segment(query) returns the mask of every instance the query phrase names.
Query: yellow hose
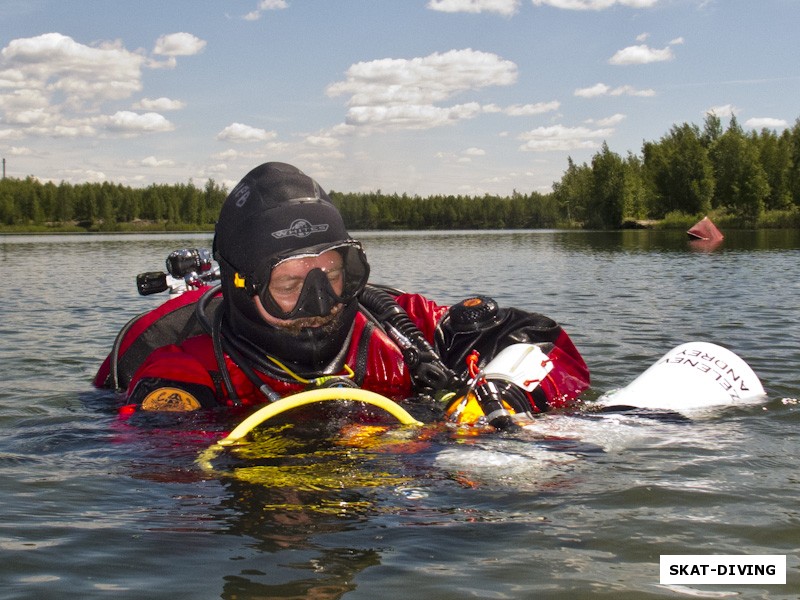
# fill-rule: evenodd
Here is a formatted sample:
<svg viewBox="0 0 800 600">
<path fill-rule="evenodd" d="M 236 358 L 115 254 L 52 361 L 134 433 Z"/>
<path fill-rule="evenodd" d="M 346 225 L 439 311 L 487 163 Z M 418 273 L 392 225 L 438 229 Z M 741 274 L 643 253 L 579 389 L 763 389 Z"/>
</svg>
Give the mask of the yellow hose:
<svg viewBox="0 0 800 600">
<path fill-rule="evenodd" d="M 419 426 L 424 424 L 415 419 L 397 403 L 388 398 L 374 392 L 357 388 L 322 388 L 302 392 L 283 398 L 265 406 L 248 417 L 224 438 L 216 443 L 221 446 L 233 445 L 238 442 L 257 426 L 273 417 L 291 409 L 317 402 L 336 400 L 352 400 L 372 405 L 382 409 L 397 419 L 401 424 Z"/>
</svg>

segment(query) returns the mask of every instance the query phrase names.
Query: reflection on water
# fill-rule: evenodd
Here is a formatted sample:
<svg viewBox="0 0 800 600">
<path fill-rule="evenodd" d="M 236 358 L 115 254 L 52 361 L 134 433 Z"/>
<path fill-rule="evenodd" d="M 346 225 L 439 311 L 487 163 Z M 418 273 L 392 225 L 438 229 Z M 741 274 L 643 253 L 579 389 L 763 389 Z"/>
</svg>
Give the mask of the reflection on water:
<svg viewBox="0 0 800 600">
<path fill-rule="evenodd" d="M 211 235 L 0 236 L 0 272 L 5 283 L 0 310 L 0 480 L 3 508 L 0 519 L 2 598 L 124 597 L 129 598 L 567 598 L 582 597 L 651 598 L 733 593 L 742 598 L 791 598 L 798 588 L 799 486 L 795 465 L 800 437 L 798 315 L 800 238 L 797 231 L 729 232 L 720 247 L 698 251 L 682 233 L 642 231 L 604 232 L 355 232 L 364 242 L 376 281 L 424 293 L 445 304 L 476 293 L 492 294 L 500 303 L 543 312 L 563 323 L 592 368 L 594 388 L 587 398 L 626 384 L 671 347 L 697 338 L 726 346 L 747 360 L 761 378 L 770 398 L 764 405 L 725 411 L 691 422 L 634 419 L 625 415 L 547 415 L 522 432 L 470 439 L 434 427 L 417 436 L 395 428 L 370 431 L 355 426 L 342 436 L 323 431 L 286 431 L 264 428 L 256 444 L 213 456 L 210 470 L 196 460 L 242 417 L 226 413 L 159 417 L 137 422 L 118 421 L 114 396 L 90 389 L 89 382 L 122 323 L 161 302 L 163 296 L 138 297 L 134 282 L 136 273 L 161 269 L 168 252 L 180 247 L 210 247 Z M 714 587 L 679 591 L 658 586 L 659 554 L 788 554 L 787 587 Z"/>
</svg>

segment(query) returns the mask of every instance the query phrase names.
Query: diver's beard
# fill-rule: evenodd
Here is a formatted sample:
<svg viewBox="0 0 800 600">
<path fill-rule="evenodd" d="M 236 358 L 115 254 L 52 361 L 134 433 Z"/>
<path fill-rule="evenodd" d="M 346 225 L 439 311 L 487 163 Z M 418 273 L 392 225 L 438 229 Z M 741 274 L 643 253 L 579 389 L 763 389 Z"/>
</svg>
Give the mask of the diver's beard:
<svg viewBox="0 0 800 600">
<path fill-rule="evenodd" d="M 225 333 L 246 341 L 257 353 L 273 355 L 283 362 L 291 362 L 300 372 L 311 373 L 324 368 L 350 345 L 348 341 L 358 310 L 358 304 L 356 300 L 343 304 L 337 304 L 327 315 L 283 320 L 275 318 L 265 310 L 258 296 L 250 297 L 244 292 L 237 295 L 235 289 L 230 292 L 230 312 L 223 323 L 223 328 L 229 328 Z"/>
<path fill-rule="evenodd" d="M 323 333 L 332 333 L 337 331 L 344 304 L 337 304 L 328 315 L 322 316 L 304 317 L 288 320 L 283 320 L 279 323 L 272 324 L 292 335 L 300 336 L 304 329 L 313 328 L 320 328 Z"/>
</svg>

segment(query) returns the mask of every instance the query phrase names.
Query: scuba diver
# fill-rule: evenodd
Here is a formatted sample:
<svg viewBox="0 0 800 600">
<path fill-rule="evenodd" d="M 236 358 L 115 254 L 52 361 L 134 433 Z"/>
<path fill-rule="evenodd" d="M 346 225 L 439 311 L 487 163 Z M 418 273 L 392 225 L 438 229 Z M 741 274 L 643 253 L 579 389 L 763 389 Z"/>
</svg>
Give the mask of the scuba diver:
<svg viewBox="0 0 800 600">
<path fill-rule="evenodd" d="M 570 405 L 589 384 L 588 367 L 564 330 L 548 316 L 500 306 L 491 298 L 476 295 L 452 306 L 441 306 L 421 295 L 369 283 L 370 266 L 361 243 L 351 238 L 336 207 L 318 183 L 290 164 L 269 162 L 252 169 L 233 189 L 224 202 L 214 231 L 213 256 L 219 264 L 220 285 L 191 290 L 132 320 L 123 328 L 94 380 L 94 385 L 124 392 L 127 410 L 186 411 L 223 406 L 246 406 L 266 403 L 315 387 L 358 387 L 398 400 L 421 396 L 446 400 L 448 417 L 458 422 L 481 417 L 496 428 L 505 428 L 514 414 L 532 414 Z M 502 363 L 495 374 L 486 370 L 495 357 Z"/>
</svg>

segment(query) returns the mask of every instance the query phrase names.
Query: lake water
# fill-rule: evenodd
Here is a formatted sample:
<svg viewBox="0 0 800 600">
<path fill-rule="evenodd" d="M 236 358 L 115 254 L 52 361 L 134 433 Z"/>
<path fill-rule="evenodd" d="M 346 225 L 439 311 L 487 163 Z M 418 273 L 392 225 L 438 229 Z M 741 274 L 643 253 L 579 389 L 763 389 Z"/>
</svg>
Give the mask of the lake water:
<svg viewBox="0 0 800 600">
<path fill-rule="evenodd" d="M 376 440 L 323 441 L 269 432 L 248 455 L 220 457 L 212 472 L 199 468 L 197 456 L 240 418 L 229 415 L 190 415 L 134 424 L 118 420 L 114 394 L 93 390 L 89 383 L 120 327 L 134 315 L 163 302 L 164 296 L 138 297 L 134 282 L 136 273 L 162 269 L 167 253 L 181 247 L 210 247 L 211 235 L 0 236 L 0 507 L 0 598 L 226 598 L 404 599 L 521 598 L 797 598 L 800 594 L 800 404 L 800 232 L 731 232 L 717 249 L 691 246 L 684 234 L 644 231 L 606 233 L 534 231 L 528 232 L 362 233 L 375 281 L 426 294 L 444 304 L 481 292 L 501 303 L 548 314 L 563 324 L 590 365 L 594 383 L 587 400 L 626 384 L 672 347 L 692 339 L 714 342 L 736 351 L 758 373 L 769 395 L 764 405 L 725 410 L 688 423 L 559 415 L 542 418 L 539 430 L 471 439 L 435 434 L 422 441 L 400 430 Z M 659 556 L 665 554 L 786 554 L 787 585 L 659 586 Z"/>
</svg>

